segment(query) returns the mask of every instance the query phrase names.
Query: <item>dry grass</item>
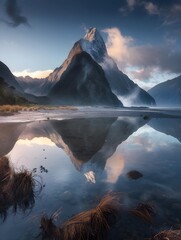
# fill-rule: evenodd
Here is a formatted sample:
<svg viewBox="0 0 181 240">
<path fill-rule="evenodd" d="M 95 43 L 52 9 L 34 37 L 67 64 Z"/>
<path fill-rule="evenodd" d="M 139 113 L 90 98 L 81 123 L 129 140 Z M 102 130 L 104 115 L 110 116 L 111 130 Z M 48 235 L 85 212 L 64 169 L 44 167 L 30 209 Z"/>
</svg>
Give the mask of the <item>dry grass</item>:
<svg viewBox="0 0 181 240">
<path fill-rule="evenodd" d="M 6 191 L 7 187 L 11 177 L 12 173 L 9 163 L 9 159 L 6 157 L 1 157 L 0 160 L 0 216 L 4 222 L 7 216 L 7 212 L 9 208 L 11 205 L 11 200 L 10 196 Z"/>
<path fill-rule="evenodd" d="M 109 194 L 104 197 L 103 198 L 97 206 L 97 207 L 88 211 L 86 211 L 76 215 L 65 223 L 64 223 L 63 227 L 64 231 L 64 240 L 73 240 L 78 239 L 82 240 L 87 239 L 97 240 L 101 240 L 105 239 L 105 235 L 110 228 L 112 221 L 115 220 L 117 214 L 119 209 L 119 206 L 118 195 L 114 194 Z"/>
<path fill-rule="evenodd" d="M 140 203 L 136 208 L 130 211 L 131 213 L 132 214 L 142 219 L 146 222 L 150 224 L 153 224 L 153 216 L 155 216 L 155 212 L 153 206 L 151 204 L 147 203 L 146 204 L 144 203 Z"/>
<path fill-rule="evenodd" d="M 61 239 L 63 240 L 63 232 L 61 228 L 60 227 L 56 227 L 56 226 L 53 222 L 53 218 L 48 218 L 48 216 L 44 215 L 43 217 L 42 215 L 41 222 L 41 227 L 39 227 L 43 230 L 42 231 L 40 235 L 42 236 L 42 240 L 61 240 Z"/>
<path fill-rule="evenodd" d="M 25 169 L 20 169 L 20 171 L 16 172 L 10 167 L 9 163 L 9 159 L 7 157 L 3 157 L 1 158 L 0 159 L 0 214 L 1 218 L 6 219 L 8 209 L 12 206 L 14 210 L 14 212 L 16 212 L 18 208 L 24 212 L 29 209 L 30 209 L 34 206 L 36 194 L 36 190 L 37 188 L 39 194 L 42 188 L 42 184 L 35 179 L 35 175 L 32 174 L 34 173 Z"/>
<path fill-rule="evenodd" d="M 150 240 L 181 240 L 181 230 L 167 230 L 163 231 L 154 236 L 153 238 L 149 239 Z"/>
<path fill-rule="evenodd" d="M 9 159 L 6 157 L 1 157 L 0 160 L 0 191 L 2 192 L 5 185 L 9 182 L 11 175 L 12 172 L 9 164 Z"/>
<path fill-rule="evenodd" d="M 73 106 L 48 106 L 44 105 L 46 106 L 36 105 L 0 105 L 0 115 L 4 115 L 4 113 L 18 113 L 20 111 L 30 111 L 47 110 L 77 110 L 77 108 Z"/>
<path fill-rule="evenodd" d="M 4 221 L 6 220 L 7 216 L 8 209 L 11 207 L 11 199 L 9 198 L 9 194 L 8 194 L 5 192 L 0 192 L 0 216 L 3 220 Z"/>
<path fill-rule="evenodd" d="M 53 218 L 48 219 L 47 217 L 43 216 L 41 222 L 42 235 L 42 239 L 47 239 L 80 240 L 104 240 L 108 231 L 113 223 L 115 222 L 116 218 L 118 212 L 120 207 L 118 194 L 109 194 L 105 196 L 95 208 L 88 211 L 82 212 L 76 215 L 67 221 L 62 225 L 56 228 L 52 221 L 53 221 Z M 51 233 L 54 235 L 50 236 L 50 234 Z"/>
<path fill-rule="evenodd" d="M 13 199 L 13 205 L 15 212 L 17 211 L 17 207 L 24 211 L 29 208 L 31 208 L 34 206 L 35 200 L 35 196 L 34 192 L 35 186 L 36 185 L 35 180 L 33 177 L 32 172 L 30 172 L 27 170 L 24 169 L 19 172 L 20 173 L 15 173 L 13 176 L 11 184 L 11 188 Z"/>
</svg>

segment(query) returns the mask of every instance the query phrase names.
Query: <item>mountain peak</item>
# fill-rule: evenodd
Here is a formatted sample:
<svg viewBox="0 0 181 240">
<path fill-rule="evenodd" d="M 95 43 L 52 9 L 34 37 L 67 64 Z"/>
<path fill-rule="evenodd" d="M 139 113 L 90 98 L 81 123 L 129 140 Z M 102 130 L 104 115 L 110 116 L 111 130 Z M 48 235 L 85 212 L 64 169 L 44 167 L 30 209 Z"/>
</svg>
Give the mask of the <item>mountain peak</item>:
<svg viewBox="0 0 181 240">
<path fill-rule="evenodd" d="M 90 41 L 90 42 L 96 40 L 97 39 L 101 39 L 103 42 L 103 40 L 99 32 L 96 28 L 89 28 L 88 32 L 87 30 L 85 37 L 84 35 L 84 39 Z"/>
<path fill-rule="evenodd" d="M 92 56 L 95 61 L 99 62 L 103 61 L 104 56 L 107 55 L 107 51 L 104 40 L 103 39 L 99 31 L 95 28 L 89 28 L 89 29 L 84 37 L 80 40 L 79 41 L 80 47 L 81 45 L 82 50 L 88 53 Z"/>
</svg>

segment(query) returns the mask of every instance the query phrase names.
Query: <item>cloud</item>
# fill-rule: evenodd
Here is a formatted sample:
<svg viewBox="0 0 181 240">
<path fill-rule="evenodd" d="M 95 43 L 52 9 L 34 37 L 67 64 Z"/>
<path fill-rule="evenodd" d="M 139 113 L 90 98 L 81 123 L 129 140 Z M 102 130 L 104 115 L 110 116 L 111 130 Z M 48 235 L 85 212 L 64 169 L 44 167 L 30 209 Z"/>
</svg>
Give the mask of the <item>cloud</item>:
<svg viewBox="0 0 181 240">
<path fill-rule="evenodd" d="M 129 9 L 132 10 L 133 10 L 137 3 L 136 4 L 136 0 L 127 0 L 127 4 Z"/>
<path fill-rule="evenodd" d="M 36 137 L 31 140 L 25 139 L 19 139 L 17 143 L 17 144 L 21 145 L 32 146 L 33 148 L 34 144 L 39 145 L 46 145 L 51 147 L 55 147 L 56 146 L 55 143 L 54 143 L 49 139 L 45 137 Z"/>
<path fill-rule="evenodd" d="M 180 15 L 181 13 L 181 4 L 174 4 L 171 9 L 172 14 L 176 15 Z"/>
<path fill-rule="evenodd" d="M 163 25 L 172 25 L 176 23 L 180 23 L 181 21 L 181 4 L 175 4 L 171 6 L 169 7 L 171 8 L 169 8 L 164 11 L 163 12 L 163 18 L 164 20 Z"/>
<path fill-rule="evenodd" d="M 159 14 L 158 8 L 157 5 L 156 5 L 151 2 L 146 2 L 145 4 L 144 2 L 145 8 L 150 15 L 155 15 Z"/>
<path fill-rule="evenodd" d="M 140 1 L 138 0 L 126 0 L 126 5 L 120 8 L 119 9 L 120 13 L 124 15 L 128 15 L 126 14 L 134 10 L 136 6 L 140 5 Z"/>
<path fill-rule="evenodd" d="M 130 12 L 134 10 L 135 10 L 136 7 L 144 8 L 148 14 L 149 13 L 150 15 L 154 15 L 159 14 L 158 6 L 155 4 L 151 2 L 138 0 L 126 0 L 126 6 L 120 8 L 119 11 L 124 14 L 128 13 L 126 12 Z"/>
<path fill-rule="evenodd" d="M 152 78 L 152 75 L 153 69 L 148 67 L 149 68 L 144 68 L 131 71 L 132 76 L 137 79 L 142 80 L 148 80 L 151 76 Z"/>
<path fill-rule="evenodd" d="M 40 71 L 42 70 L 32 72 L 29 70 L 25 70 L 21 71 L 13 72 L 13 76 L 14 75 L 17 77 L 21 76 L 24 77 L 29 76 L 33 78 L 46 78 L 52 71 L 53 70 L 48 70 Z"/>
<path fill-rule="evenodd" d="M 120 70 L 124 72 L 139 85 L 143 88 L 147 90 L 152 87 L 159 82 L 176 77 L 179 74 L 181 74 L 181 50 L 174 51 L 174 42 L 166 41 L 161 45 L 136 45 L 135 40 L 129 36 L 125 36 L 121 33 L 119 29 L 114 27 L 113 28 L 102 30 L 108 34 L 106 45 L 109 57 L 110 56 L 113 58 L 117 64 Z"/>
<path fill-rule="evenodd" d="M 6 0 L 5 7 L 7 15 L 8 15 L 11 20 L 11 22 L 7 22 L 6 20 L 6 22 L 13 27 L 16 27 L 20 25 L 20 24 L 24 24 L 29 26 L 29 24 L 27 18 L 25 16 L 21 15 L 21 10 L 19 6 L 18 5 L 17 0 Z"/>
<path fill-rule="evenodd" d="M 106 181 L 110 183 L 116 183 L 120 175 L 122 174 L 124 167 L 125 164 L 123 156 L 122 156 L 116 151 L 107 161 L 106 163 L 105 170 L 107 174 L 107 178 Z"/>
<path fill-rule="evenodd" d="M 129 56 L 129 47 L 133 39 L 130 37 L 123 36 L 119 29 L 117 28 L 110 28 L 102 30 L 108 34 L 108 37 L 106 45 L 108 52 L 109 55 L 115 60 L 119 63 L 119 67 L 122 68 L 124 68 L 127 64 L 127 60 Z"/>
<path fill-rule="evenodd" d="M 123 36 L 118 28 L 113 28 L 109 29 L 104 30 L 108 35 L 106 46 L 107 46 L 108 53 L 117 63 L 120 69 L 124 70 L 128 67 L 137 67 L 141 71 L 138 73 L 150 75 L 149 71 L 153 69 L 160 69 L 161 71 L 165 71 L 178 74 L 181 73 L 181 51 L 174 51 L 171 45 L 164 44 L 160 45 L 147 45 L 135 46 L 133 37 L 127 36 Z M 143 69 L 147 69 L 144 72 Z"/>
</svg>

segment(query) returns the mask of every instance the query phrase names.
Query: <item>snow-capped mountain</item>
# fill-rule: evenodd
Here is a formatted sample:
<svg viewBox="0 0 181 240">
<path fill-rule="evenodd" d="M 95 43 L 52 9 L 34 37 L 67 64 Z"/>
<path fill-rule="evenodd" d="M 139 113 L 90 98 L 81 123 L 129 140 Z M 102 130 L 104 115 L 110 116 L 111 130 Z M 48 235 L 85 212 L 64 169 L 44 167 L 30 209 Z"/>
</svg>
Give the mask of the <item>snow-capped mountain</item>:
<svg viewBox="0 0 181 240">
<path fill-rule="evenodd" d="M 57 76 L 62 72 L 60 78 L 53 87 L 50 92 L 49 96 L 53 103 L 75 105 L 94 105 L 117 106 L 122 106 L 122 103 L 118 99 L 112 92 L 103 70 L 100 65 L 94 61 L 90 55 L 83 51 L 77 54 L 72 57 L 68 65 L 67 64 L 68 60 L 62 66 L 56 76 Z M 65 69 L 62 73 L 63 67 Z"/>
<path fill-rule="evenodd" d="M 108 56 L 107 50 L 103 39 L 100 34 L 96 28 L 90 28 L 85 37 L 76 42 L 70 52 L 66 60 L 60 67 L 55 69 L 54 72 L 49 75 L 48 80 L 54 85 L 61 79 L 62 75 L 66 70 L 71 62 L 73 57 L 78 54 L 82 52 L 86 52 L 101 66 L 110 85 L 112 92 L 124 103 L 129 103 L 129 105 L 155 105 L 155 100 L 150 95 L 131 80 L 123 73 L 119 70 L 116 64 L 112 58 Z"/>
<path fill-rule="evenodd" d="M 157 103 L 158 106 L 171 106 L 180 107 L 181 105 L 181 75 L 171 80 L 169 80 L 159 84 L 152 88 L 148 91 L 150 95 L 152 95 L 155 99 Z"/>
</svg>

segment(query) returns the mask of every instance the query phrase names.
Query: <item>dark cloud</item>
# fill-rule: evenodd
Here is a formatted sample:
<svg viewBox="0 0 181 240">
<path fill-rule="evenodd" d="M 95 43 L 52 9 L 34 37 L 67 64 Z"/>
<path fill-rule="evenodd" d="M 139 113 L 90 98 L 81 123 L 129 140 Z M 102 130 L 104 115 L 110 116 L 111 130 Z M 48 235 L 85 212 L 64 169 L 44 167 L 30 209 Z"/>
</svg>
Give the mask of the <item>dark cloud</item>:
<svg viewBox="0 0 181 240">
<path fill-rule="evenodd" d="M 6 0 L 5 6 L 7 15 L 8 15 L 11 20 L 11 22 L 6 22 L 10 25 L 14 27 L 16 27 L 20 25 L 21 24 L 29 25 L 28 21 L 26 17 L 21 15 L 21 10 L 19 6 L 18 5 L 17 0 Z"/>
<path fill-rule="evenodd" d="M 180 74 L 181 72 L 181 51 L 173 51 L 171 47 L 172 46 L 142 46 L 136 47 L 136 46 L 132 48 L 131 47 L 130 52 L 131 52 L 130 63 L 132 66 L 149 67 L 154 68 L 158 68 L 163 71 L 166 71 Z"/>
</svg>

